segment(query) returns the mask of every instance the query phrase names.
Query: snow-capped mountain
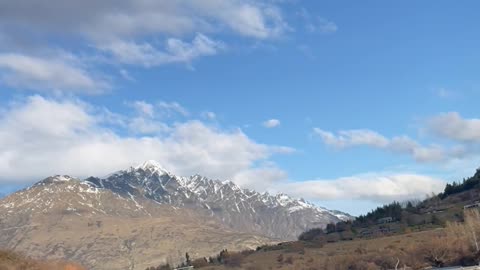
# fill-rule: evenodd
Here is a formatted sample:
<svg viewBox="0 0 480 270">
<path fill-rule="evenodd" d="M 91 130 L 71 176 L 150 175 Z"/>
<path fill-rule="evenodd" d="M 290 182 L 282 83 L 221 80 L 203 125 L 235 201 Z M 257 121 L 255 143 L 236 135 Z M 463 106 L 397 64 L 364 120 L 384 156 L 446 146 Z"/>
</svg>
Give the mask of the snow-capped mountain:
<svg viewBox="0 0 480 270">
<path fill-rule="evenodd" d="M 295 239 L 301 232 L 313 227 L 322 227 L 329 223 L 351 218 L 351 216 L 338 211 L 332 211 L 316 206 L 301 199 L 294 199 L 284 194 L 272 195 L 241 188 L 232 182 L 208 179 L 199 175 L 188 177 L 180 177 L 172 174 L 155 161 L 148 161 L 140 165 L 114 173 L 104 178 L 90 177 L 84 181 L 99 188 L 110 190 L 125 197 L 151 199 L 158 203 L 200 210 L 207 215 L 214 217 L 235 230 L 259 234 L 278 239 Z"/>
<path fill-rule="evenodd" d="M 143 269 L 147 266 L 163 263 L 166 258 L 181 258 L 186 251 L 197 257 L 211 255 L 225 248 L 238 250 L 295 238 L 307 228 L 324 226 L 328 223 L 350 218 L 347 214 L 318 207 L 303 200 L 294 199 L 284 194 L 272 195 L 241 188 L 232 182 L 208 179 L 199 175 L 180 177 L 171 173 L 154 161 L 148 161 L 140 165 L 119 171 L 102 178 L 91 177 L 84 180 L 59 175 L 46 178 L 28 188 L 14 193 L 0 200 L 0 246 L 37 257 L 53 259 L 63 258 L 80 262 L 91 269 Z"/>
<path fill-rule="evenodd" d="M 194 257 L 210 256 L 223 249 L 238 250 L 251 249 L 261 245 L 276 242 L 269 238 L 234 230 L 199 211 L 192 209 L 175 207 L 168 204 L 161 204 L 141 196 L 114 192 L 106 188 L 100 188 L 88 181 L 57 175 L 43 180 L 26 189 L 19 191 L 0 200 L 0 247 L 23 253 L 35 258 L 60 259 L 71 260 L 80 263 L 91 270 L 114 270 L 118 269 L 143 270 L 148 266 L 161 264 L 168 260 L 179 264 L 186 251 Z"/>
</svg>

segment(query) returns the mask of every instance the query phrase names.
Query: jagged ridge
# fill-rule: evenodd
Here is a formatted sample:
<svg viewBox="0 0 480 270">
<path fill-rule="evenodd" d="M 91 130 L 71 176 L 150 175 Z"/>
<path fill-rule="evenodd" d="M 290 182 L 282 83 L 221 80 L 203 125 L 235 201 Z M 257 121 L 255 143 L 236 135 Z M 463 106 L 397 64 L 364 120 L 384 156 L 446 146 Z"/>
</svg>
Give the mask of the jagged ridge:
<svg viewBox="0 0 480 270">
<path fill-rule="evenodd" d="M 148 266 L 162 264 L 168 259 L 178 264 L 183 256 L 182 252 L 188 252 L 195 257 L 208 256 L 226 248 L 236 250 L 251 249 L 263 244 L 272 243 L 273 239 L 234 230 L 198 211 L 186 208 L 180 208 L 167 204 L 160 204 L 153 200 L 136 195 L 116 192 L 106 188 L 101 188 L 89 181 L 84 181 L 67 176 L 52 176 L 41 181 L 28 188 L 10 195 L 0 201 L 0 246 L 39 258 L 57 259 L 62 258 L 78 262 L 93 270 L 110 270 L 119 269 L 142 270 Z"/>
<path fill-rule="evenodd" d="M 284 194 L 272 195 L 241 188 L 230 181 L 213 180 L 199 175 L 188 177 L 179 177 L 171 173 L 154 161 L 148 161 L 142 164 L 112 174 L 105 178 L 89 177 L 86 181 L 100 188 L 105 188 L 128 197 L 134 197 L 139 196 L 150 199 L 162 204 L 199 209 L 223 222 L 232 228 L 247 232 L 256 233 L 280 239 L 295 239 L 301 232 L 313 227 L 322 227 L 329 223 L 351 218 L 351 216 L 341 212 L 328 210 L 309 203 L 302 199 L 294 199 Z"/>
</svg>

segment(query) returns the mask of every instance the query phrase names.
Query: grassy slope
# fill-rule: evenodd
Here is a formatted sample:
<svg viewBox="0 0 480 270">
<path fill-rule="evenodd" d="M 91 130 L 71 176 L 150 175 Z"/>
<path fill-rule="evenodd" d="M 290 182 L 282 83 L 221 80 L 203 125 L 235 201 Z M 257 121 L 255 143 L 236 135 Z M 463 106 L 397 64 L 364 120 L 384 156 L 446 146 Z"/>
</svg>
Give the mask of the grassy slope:
<svg viewBox="0 0 480 270">
<path fill-rule="evenodd" d="M 59 262 L 49 261 L 42 261 L 30 259 L 18 254 L 8 251 L 0 250 L 0 269 L 3 270 L 84 270 L 84 268 L 72 263 Z"/>
<path fill-rule="evenodd" d="M 308 243 L 295 242 L 285 245 L 284 248 L 277 250 L 261 250 L 246 256 L 242 258 L 240 267 L 235 267 L 224 265 L 211 265 L 200 268 L 213 270 L 232 269 L 247 269 L 251 270 L 270 269 L 347 269 L 342 267 L 342 263 L 347 263 L 350 259 L 357 260 L 356 257 L 361 256 L 367 258 L 373 258 L 379 254 L 383 254 L 382 259 L 388 261 L 385 263 L 396 264 L 398 255 L 414 249 L 420 245 L 428 244 L 432 238 L 436 238 L 442 234 L 443 228 L 433 230 L 393 236 L 371 239 L 361 239 L 327 244 L 322 247 L 315 247 Z M 378 269 L 376 268 L 366 268 L 369 269 Z"/>
<path fill-rule="evenodd" d="M 239 259 L 229 265 L 209 265 L 201 268 L 215 270 L 236 268 L 253 270 L 261 269 L 394 269 L 398 261 L 400 266 L 407 264 L 410 269 L 421 269 L 425 267 L 444 264 L 459 265 L 470 265 L 477 262 L 480 258 L 480 252 L 475 251 L 472 241 L 472 232 L 467 225 L 450 225 L 445 228 L 431 222 L 435 219 L 440 220 L 445 223 L 456 223 L 464 221 L 464 211 L 463 206 L 477 201 L 480 197 L 480 188 L 476 187 L 465 191 L 450 195 L 442 199 L 438 196 L 434 196 L 421 202 L 416 208 L 416 214 L 412 215 L 418 224 L 412 225 L 403 220 L 383 225 L 374 224 L 362 229 L 367 230 L 374 230 L 381 226 L 387 226 L 394 228 L 393 232 L 381 235 L 370 235 L 366 238 L 358 234 L 353 241 L 343 241 L 324 244 L 312 242 L 296 242 L 284 243 L 280 246 L 274 246 L 266 247 L 250 254 L 238 255 Z M 480 228 L 471 229 L 480 235 Z M 474 223 L 480 226 L 478 216 Z"/>
</svg>

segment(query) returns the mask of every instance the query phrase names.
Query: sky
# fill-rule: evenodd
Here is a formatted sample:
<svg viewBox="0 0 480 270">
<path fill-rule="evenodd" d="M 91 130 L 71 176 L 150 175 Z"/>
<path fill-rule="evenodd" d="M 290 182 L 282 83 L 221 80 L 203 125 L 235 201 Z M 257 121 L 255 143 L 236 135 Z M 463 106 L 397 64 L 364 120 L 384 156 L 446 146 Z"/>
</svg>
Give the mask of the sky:
<svg viewBox="0 0 480 270">
<path fill-rule="evenodd" d="M 18 0 L 0 2 L 0 193 L 8 194 L 51 175 L 66 174 L 78 177 L 101 176 L 149 160 L 156 160 L 173 173 L 184 176 L 198 173 L 211 178 L 233 181 L 243 187 L 304 198 L 319 205 L 357 215 L 394 200 L 422 199 L 429 194 L 442 191 L 445 183 L 471 176 L 480 165 L 480 119 L 478 114 L 480 53 L 478 1 L 403 1 L 200 0 L 160 1 L 147 0 L 97 1 Z"/>
</svg>

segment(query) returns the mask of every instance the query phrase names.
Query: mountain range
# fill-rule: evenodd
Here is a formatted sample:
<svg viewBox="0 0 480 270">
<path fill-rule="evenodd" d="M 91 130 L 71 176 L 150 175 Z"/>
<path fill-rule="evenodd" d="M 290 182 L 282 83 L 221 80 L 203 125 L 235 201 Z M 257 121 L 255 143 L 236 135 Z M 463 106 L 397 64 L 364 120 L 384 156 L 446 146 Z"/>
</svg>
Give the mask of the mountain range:
<svg viewBox="0 0 480 270">
<path fill-rule="evenodd" d="M 313 227 L 324 227 L 327 223 L 353 218 L 347 214 L 318 207 L 301 199 L 294 199 L 284 194 L 272 195 L 241 188 L 230 181 L 213 180 L 199 175 L 180 177 L 171 173 L 154 161 L 148 161 L 140 165 L 116 172 L 102 178 L 92 177 L 82 180 L 67 176 L 52 176 L 0 200 L 0 247 L 22 252 L 35 257 L 54 259 L 68 259 L 82 263 L 90 269 L 141 269 L 168 261 L 178 262 L 187 251 L 194 257 L 211 255 L 225 248 L 238 249 L 254 248 L 263 244 L 295 239 L 301 232 Z"/>
</svg>

